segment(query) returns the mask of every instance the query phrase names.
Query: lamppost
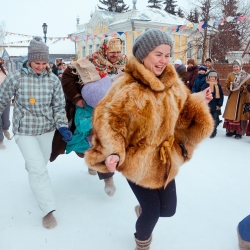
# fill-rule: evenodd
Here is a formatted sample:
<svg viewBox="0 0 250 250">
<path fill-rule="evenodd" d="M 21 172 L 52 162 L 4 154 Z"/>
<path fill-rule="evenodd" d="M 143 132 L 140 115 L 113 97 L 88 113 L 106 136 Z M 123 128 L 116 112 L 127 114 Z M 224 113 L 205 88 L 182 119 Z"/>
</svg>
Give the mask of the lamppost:
<svg viewBox="0 0 250 250">
<path fill-rule="evenodd" d="M 132 0 L 133 5 L 133 9 L 136 9 L 136 6 L 137 0 Z"/>
<path fill-rule="evenodd" d="M 42 28 L 43 26 L 44 40 L 46 44 L 47 36 L 46 38 L 47 31 L 47 27 L 48 27 L 46 23 L 43 23 Z"/>
<path fill-rule="evenodd" d="M 117 3 L 116 0 L 113 0 L 111 6 L 112 12 L 115 12 Z"/>
<path fill-rule="evenodd" d="M 78 15 L 76 19 L 77 25 L 79 25 L 79 24 L 80 19 Z"/>
<path fill-rule="evenodd" d="M 134 44 L 134 28 L 135 30 L 134 23 L 134 19 L 130 19 L 131 23 L 132 33 L 132 44 Z"/>
</svg>

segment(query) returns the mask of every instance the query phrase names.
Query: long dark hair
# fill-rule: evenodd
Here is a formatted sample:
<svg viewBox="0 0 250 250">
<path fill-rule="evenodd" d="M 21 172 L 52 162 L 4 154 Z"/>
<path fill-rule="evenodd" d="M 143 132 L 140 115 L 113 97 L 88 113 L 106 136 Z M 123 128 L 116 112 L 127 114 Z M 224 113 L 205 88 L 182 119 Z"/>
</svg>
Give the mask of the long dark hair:
<svg viewBox="0 0 250 250">
<path fill-rule="evenodd" d="M 4 67 L 2 62 L 1 61 L 4 59 L 0 58 L 0 68 L 2 72 L 3 70 L 3 72 L 6 76 L 7 74 Z"/>
</svg>

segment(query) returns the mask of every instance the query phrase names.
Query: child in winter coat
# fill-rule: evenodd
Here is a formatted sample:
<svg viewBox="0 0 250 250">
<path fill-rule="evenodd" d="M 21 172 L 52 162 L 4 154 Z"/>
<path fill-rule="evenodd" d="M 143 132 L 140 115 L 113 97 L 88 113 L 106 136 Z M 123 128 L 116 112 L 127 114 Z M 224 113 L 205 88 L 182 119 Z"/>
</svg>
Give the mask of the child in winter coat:
<svg viewBox="0 0 250 250">
<path fill-rule="evenodd" d="M 199 68 L 198 74 L 196 78 L 193 86 L 192 87 L 192 93 L 196 93 L 201 91 L 202 86 L 206 83 L 206 75 L 207 77 L 206 72 L 207 70 L 205 65 L 201 65 Z"/>
<path fill-rule="evenodd" d="M 210 112 L 213 117 L 214 121 L 214 129 L 210 137 L 210 138 L 214 138 L 216 136 L 217 132 L 217 127 L 219 123 L 218 114 L 218 110 L 221 109 L 222 104 L 223 106 L 224 97 L 221 86 L 218 82 L 217 78 L 218 78 L 217 72 L 213 70 L 212 70 L 208 73 L 206 83 L 202 86 L 201 90 L 203 90 L 207 88 L 208 87 L 210 87 L 212 93 L 213 99 L 209 102 Z"/>
</svg>

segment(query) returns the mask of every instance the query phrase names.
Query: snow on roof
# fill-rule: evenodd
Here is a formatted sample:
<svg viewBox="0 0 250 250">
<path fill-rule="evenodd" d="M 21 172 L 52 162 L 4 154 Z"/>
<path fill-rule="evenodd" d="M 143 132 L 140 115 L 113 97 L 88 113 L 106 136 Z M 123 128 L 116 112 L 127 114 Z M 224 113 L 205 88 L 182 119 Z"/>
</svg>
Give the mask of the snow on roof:
<svg viewBox="0 0 250 250">
<path fill-rule="evenodd" d="M 112 25 L 125 22 L 129 19 L 144 21 L 156 23 L 165 24 L 181 25 L 189 23 L 186 19 L 170 14 L 163 10 L 159 10 L 154 8 L 145 8 L 144 10 L 140 11 L 136 11 L 136 16 L 131 17 L 129 16 L 124 16 L 124 18 L 122 19 L 120 19 L 114 22 L 110 23 Z M 99 12 L 101 13 L 102 16 L 103 14 L 103 12 Z"/>
<path fill-rule="evenodd" d="M 49 54 L 75 54 L 75 43 L 71 41 L 68 39 L 64 40 L 66 41 L 59 41 L 55 43 L 47 44 L 49 47 Z M 15 57 L 22 56 L 27 56 L 28 52 L 28 48 L 15 48 L 7 47 L 5 49 L 9 56 L 17 56 Z"/>
<path fill-rule="evenodd" d="M 159 10 L 154 8 L 145 8 L 144 10 L 140 11 L 137 12 L 137 17 L 132 19 L 139 19 L 143 20 L 150 19 L 151 22 L 156 22 L 160 23 L 169 24 L 182 25 L 187 22 L 187 20 L 183 18 L 170 14 L 163 10 Z"/>
<path fill-rule="evenodd" d="M 28 48 L 8 48 L 10 47 L 6 48 L 5 49 L 9 56 L 27 56 L 28 52 Z"/>
</svg>

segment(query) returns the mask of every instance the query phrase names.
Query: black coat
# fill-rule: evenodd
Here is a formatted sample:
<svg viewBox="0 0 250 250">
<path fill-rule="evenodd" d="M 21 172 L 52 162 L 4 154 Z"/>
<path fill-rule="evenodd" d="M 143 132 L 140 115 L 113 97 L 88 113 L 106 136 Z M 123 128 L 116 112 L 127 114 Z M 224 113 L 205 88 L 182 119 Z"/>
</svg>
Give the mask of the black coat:
<svg viewBox="0 0 250 250">
<path fill-rule="evenodd" d="M 213 99 L 210 101 L 208 105 L 209 105 L 211 113 L 216 112 L 216 106 L 221 107 L 223 105 L 224 97 L 221 86 L 218 82 L 218 86 L 220 94 L 220 98 L 215 98 L 216 94 L 216 88 L 215 91 L 211 94 L 213 95 Z M 208 85 L 210 84 L 206 83 L 202 86 L 201 90 L 203 90 L 210 86 Z"/>
</svg>

